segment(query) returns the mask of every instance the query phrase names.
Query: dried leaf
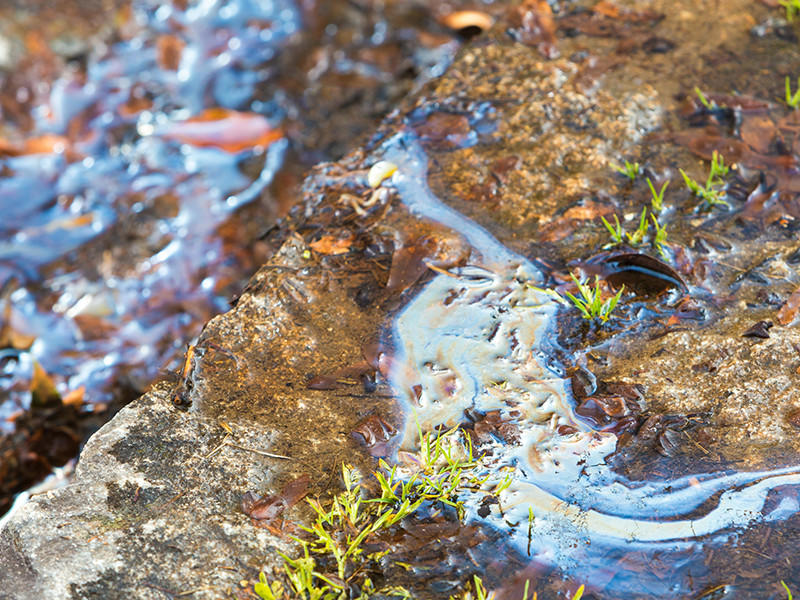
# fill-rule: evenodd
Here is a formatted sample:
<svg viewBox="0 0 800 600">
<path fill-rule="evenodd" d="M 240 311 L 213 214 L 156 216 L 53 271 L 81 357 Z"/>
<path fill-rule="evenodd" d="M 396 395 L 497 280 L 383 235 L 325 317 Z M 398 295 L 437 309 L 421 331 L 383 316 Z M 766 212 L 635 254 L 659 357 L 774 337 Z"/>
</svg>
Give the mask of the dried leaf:
<svg viewBox="0 0 800 600">
<path fill-rule="evenodd" d="M 0 327 L 0 349 L 5 348 L 11 348 L 17 350 L 29 350 L 37 336 L 33 335 L 27 335 L 19 331 L 12 326 L 10 322 L 11 316 L 11 304 L 6 304 L 3 323 Z"/>
<path fill-rule="evenodd" d="M 253 524 L 258 526 L 278 518 L 287 510 L 296 504 L 306 495 L 310 479 L 309 474 L 303 474 L 285 485 L 280 494 L 273 495 L 268 494 L 258 498 L 254 492 L 247 491 L 242 500 L 242 509 L 244 513 L 251 517 Z"/>
<path fill-rule="evenodd" d="M 775 123 L 768 116 L 755 115 L 743 119 L 740 129 L 740 136 L 743 141 L 748 144 L 751 149 L 757 153 L 766 154 L 770 153 L 773 144 L 780 134 Z"/>
<path fill-rule="evenodd" d="M 623 285 L 628 289 L 639 295 L 654 295 L 659 294 L 671 288 L 675 288 L 684 291 L 688 289 L 680 274 L 663 261 L 641 253 L 626 253 L 613 255 L 602 260 L 603 277 L 615 288 L 620 289 Z"/>
<path fill-rule="evenodd" d="M 180 65 L 181 57 L 185 46 L 185 42 L 175 35 L 167 34 L 162 34 L 157 38 L 156 43 L 157 62 L 160 68 L 171 71 L 177 71 Z"/>
<path fill-rule="evenodd" d="M 439 244 L 434 238 L 428 236 L 411 240 L 394 252 L 386 288 L 390 292 L 401 293 L 419 280 L 428 269 L 426 261 L 434 259 L 439 253 Z"/>
<path fill-rule="evenodd" d="M 434 112 L 421 124 L 414 128 L 422 141 L 437 149 L 444 150 L 449 150 L 467 147 L 474 144 L 477 139 L 476 135 L 472 132 L 469 120 L 466 115 L 443 112 Z"/>
<path fill-rule="evenodd" d="M 743 143 L 733 138 L 727 138 L 715 135 L 704 134 L 695 137 L 689 141 L 688 147 L 693 152 L 699 156 L 707 160 L 711 160 L 714 152 L 718 152 L 723 157 L 726 164 L 730 164 L 741 162 L 745 157 L 749 157 L 753 152 Z"/>
<path fill-rule="evenodd" d="M 84 397 L 86 389 L 82 384 L 81 386 L 75 389 L 70 391 L 63 397 L 62 402 L 65 405 L 71 405 L 76 407 L 80 407 L 84 401 Z"/>
<path fill-rule="evenodd" d="M 662 19 L 664 15 L 655 11 L 647 9 L 639 10 L 634 10 L 626 7 L 622 7 L 608 0 L 602 0 L 592 7 L 593 12 L 609 18 L 639 23 L 648 22 L 654 22 Z"/>
</svg>

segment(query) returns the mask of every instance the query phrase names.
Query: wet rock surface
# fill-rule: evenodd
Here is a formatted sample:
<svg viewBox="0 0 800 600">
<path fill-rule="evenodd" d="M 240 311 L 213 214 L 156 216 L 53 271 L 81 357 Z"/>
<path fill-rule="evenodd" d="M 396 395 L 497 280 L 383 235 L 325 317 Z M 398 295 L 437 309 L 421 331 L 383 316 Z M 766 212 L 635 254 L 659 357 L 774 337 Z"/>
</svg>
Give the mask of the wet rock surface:
<svg viewBox="0 0 800 600">
<path fill-rule="evenodd" d="M 305 182 L 303 201 L 267 240 L 279 250 L 251 281 L 231 311 L 208 322 L 185 377 L 175 385 L 161 385 L 125 409 L 86 444 L 72 485 L 34 498 L 0 531 L 0 598 L 159 598 L 193 590 L 192 597 L 249 596 L 260 569 L 275 567 L 288 544 L 277 532 L 255 527 L 239 507 L 245 491 L 277 494 L 285 484 L 307 472 L 312 497 L 338 490 L 341 462 L 375 469 L 374 459 L 353 431 L 376 417 L 400 432 L 411 419 L 401 392 L 389 386 L 390 367 L 380 359 L 393 352 L 392 321 L 440 273 L 486 261 L 468 242 L 469 232 L 419 217 L 390 181 L 375 190 L 367 184 L 367 170 L 400 134 L 426 151 L 429 188 L 446 204 L 485 227 L 502 244 L 539 267 L 537 285 L 569 290 L 569 272 L 592 274 L 592 260 L 610 240 L 600 217 L 616 216 L 631 233 L 651 198 L 642 173 L 658 184 L 671 180 L 657 221 L 668 229 L 667 241 L 615 247 L 610 251 L 643 252 L 670 265 L 686 282 L 649 297 L 627 292 L 607 325 L 591 325 L 564 308 L 549 346 L 564 380 L 574 407 L 594 402 L 576 422 L 616 438 L 611 465 L 634 480 L 668 481 L 701 472 L 755 471 L 798 465 L 798 348 L 796 292 L 796 155 L 781 142 L 744 133 L 757 128 L 732 94 L 741 91 L 763 100 L 768 121 L 788 131 L 788 110 L 774 102 L 798 48 L 772 25 L 781 14 L 755 2 L 730 2 L 724 11 L 704 10 L 692 3 L 653 3 L 627 11 L 608 4 L 565 3 L 551 16 L 542 4 L 530 0 L 460 52 L 451 69 L 407 100 L 362 148 L 336 163 L 319 165 Z M 689 545 L 654 566 L 647 549 L 609 550 L 604 578 L 592 570 L 587 585 L 597 597 L 698 597 L 719 585 L 742 598 L 778 597 L 780 580 L 795 585 L 793 546 L 797 543 L 796 484 L 766 490 L 769 513 L 782 515 L 750 529 L 742 526 L 722 550 Z M 737 168 L 725 179 L 727 207 L 707 202 L 684 187 L 679 168 L 703 183 L 711 147 Z M 538 591 L 554 594 L 566 587 L 559 569 L 524 571 L 525 560 L 511 551 L 513 570 L 537 580 Z M 490 557 L 471 555 L 494 587 L 515 588 Z M 473 417 L 475 437 L 492 438 L 502 417 L 491 413 Z M 632 183 L 609 165 L 634 160 L 646 166 Z M 287 510 L 285 532 L 310 515 L 302 503 Z M 580 555 L 561 567 L 573 579 L 583 576 Z M 752 145 L 728 157 L 723 136 Z M 717 95 L 716 106 L 702 107 L 692 89 Z M 173 406 L 177 390 L 192 404 L 185 412 Z M 519 432 L 507 425 L 505 442 L 514 447 Z M 447 596 L 441 589 L 424 588 L 423 597 Z M 575 434 L 569 429 L 554 429 L 553 438 Z M 401 441 L 389 435 L 391 451 Z M 467 569 L 451 577 L 467 579 Z M 759 321 L 775 323 L 752 330 Z"/>
</svg>

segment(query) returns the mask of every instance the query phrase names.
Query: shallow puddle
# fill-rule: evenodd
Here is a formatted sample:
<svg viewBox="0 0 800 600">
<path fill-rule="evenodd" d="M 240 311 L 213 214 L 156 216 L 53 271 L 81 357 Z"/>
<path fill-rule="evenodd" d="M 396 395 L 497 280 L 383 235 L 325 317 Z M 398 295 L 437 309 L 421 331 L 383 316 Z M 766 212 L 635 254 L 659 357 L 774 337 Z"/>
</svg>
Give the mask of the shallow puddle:
<svg viewBox="0 0 800 600">
<path fill-rule="evenodd" d="M 557 303 L 538 288 L 542 275 L 530 261 L 506 248 L 487 231 L 438 200 L 427 186 L 427 157 L 413 133 L 397 135 L 382 145 L 379 156 L 399 166 L 391 182 L 411 214 L 451 227 L 477 251 L 470 264 L 436 275 L 417 292 L 393 322 L 390 339 L 394 349 L 390 383 L 407 403 L 405 436 L 401 446 L 413 452 L 418 441 L 418 426 L 423 433 L 459 427 L 473 430 L 490 415 L 505 427 L 491 430 L 491 442 L 479 446 L 487 455 L 489 483 L 499 486 L 507 476 L 511 482 L 488 512 L 479 499 L 467 500 L 467 523 L 504 530 L 529 569 L 555 566 L 567 577 L 604 597 L 683 597 L 732 576 L 723 565 L 727 554 L 739 555 L 740 538 L 751 525 L 764 532 L 767 524 L 797 519 L 800 466 L 794 464 L 758 471 L 716 470 L 712 472 L 695 471 L 688 465 L 689 474 L 670 479 L 659 475 L 633 480 L 615 471 L 606 459 L 616 452 L 620 433 L 596 426 L 577 415 L 570 382 L 556 352 Z M 735 594 L 734 585 L 719 598 Z M 709 573 L 706 562 L 720 570 Z"/>
</svg>

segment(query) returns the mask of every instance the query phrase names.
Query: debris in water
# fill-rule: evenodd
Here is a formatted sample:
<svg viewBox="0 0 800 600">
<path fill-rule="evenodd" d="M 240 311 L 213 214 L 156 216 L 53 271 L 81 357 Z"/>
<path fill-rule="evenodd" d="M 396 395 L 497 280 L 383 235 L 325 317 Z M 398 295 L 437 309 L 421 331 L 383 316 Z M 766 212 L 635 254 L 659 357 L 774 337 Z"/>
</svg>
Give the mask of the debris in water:
<svg viewBox="0 0 800 600">
<path fill-rule="evenodd" d="M 770 338 L 768 330 L 773 326 L 773 322 L 761 320 L 756 323 L 746 330 L 742 335 L 742 337 L 750 337 L 764 339 Z"/>
<path fill-rule="evenodd" d="M 258 147 L 267 147 L 284 136 L 280 130 L 272 127 L 264 116 L 256 113 L 239 112 L 223 108 L 209 108 L 196 116 L 183 121 L 173 122 L 164 129 L 162 135 L 167 138 L 201 148 L 214 147 L 233 154 Z"/>
<path fill-rule="evenodd" d="M 242 511 L 250 517 L 254 526 L 264 526 L 281 517 L 284 512 L 296 504 L 306 496 L 311 477 L 307 474 L 303 474 L 285 485 L 278 495 L 267 494 L 259 498 L 254 492 L 249 491 L 244 494 L 242 501 Z"/>
<path fill-rule="evenodd" d="M 371 456 L 378 458 L 383 458 L 390 454 L 389 442 L 397 433 L 396 428 L 382 418 L 376 415 L 372 415 L 357 425 L 353 430 L 352 434 L 357 434 L 363 438 L 365 445 Z"/>
<path fill-rule="evenodd" d="M 397 166 L 393 163 L 389 161 L 377 161 L 369 170 L 367 176 L 367 182 L 370 187 L 375 188 L 379 187 L 382 183 L 385 180 L 392 176 L 397 170 Z"/>
</svg>

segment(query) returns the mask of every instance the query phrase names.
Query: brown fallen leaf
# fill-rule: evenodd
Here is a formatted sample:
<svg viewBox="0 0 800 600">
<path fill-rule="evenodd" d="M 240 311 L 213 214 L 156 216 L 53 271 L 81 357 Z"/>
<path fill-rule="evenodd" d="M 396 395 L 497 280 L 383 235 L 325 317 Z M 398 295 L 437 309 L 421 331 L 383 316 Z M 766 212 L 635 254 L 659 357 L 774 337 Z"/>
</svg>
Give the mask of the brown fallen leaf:
<svg viewBox="0 0 800 600">
<path fill-rule="evenodd" d="M 614 19 L 639 23 L 648 22 L 653 22 L 661 20 L 664 15 L 655 11 L 647 9 L 639 10 L 634 10 L 626 7 L 622 7 L 608 0 L 602 0 L 592 7 L 592 12 Z"/>
<path fill-rule="evenodd" d="M 71 146 L 70 141 L 65 137 L 53 134 L 46 134 L 33 137 L 17 142 L 0 137 L 0 155 L 17 156 L 24 155 L 61 153 L 67 151 Z"/>
<path fill-rule="evenodd" d="M 778 322 L 782 325 L 787 325 L 793 321 L 797 315 L 798 309 L 800 309 L 800 287 L 793 292 L 779 310 L 777 316 Z"/>
<path fill-rule="evenodd" d="M 4 314 L 3 323 L 0 327 L 0 348 L 11 348 L 17 350 L 28 350 L 36 339 L 36 335 L 27 335 L 19 331 L 10 324 L 11 314 L 11 303 L 6 304 Z"/>
<path fill-rule="evenodd" d="M 770 337 L 768 331 L 774 324 L 770 321 L 761 320 L 756 323 L 745 331 L 742 335 L 742 337 L 750 337 L 754 338 L 767 339 Z"/>
<path fill-rule="evenodd" d="M 431 113 L 424 122 L 414 128 L 422 141 L 439 150 L 451 150 L 468 146 L 474 137 L 467 115 L 441 112 Z"/>
<path fill-rule="evenodd" d="M 426 261 L 434 259 L 439 254 L 440 246 L 435 238 L 428 236 L 410 240 L 402 246 L 396 249 L 393 256 L 386 288 L 388 292 L 401 293 L 418 281 L 428 269 Z"/>
<path fill-rule="evenodd" d="M 175 35 L 167 34 L 161 34 L 156 41 L 156 51 L 158 64 L 161 69 L 173 71 L 177 71 L 180 65 L 181 57 L 185 46 L 185 42 Z"/>
<path fill-rule="evenodd" d="M 77 388 L 66 393 L 61 402 L 65 405 L 72 405 L 76 407 L 80 407 L 84 401 L 84 397 L 86 389 L 84 385 L 82 385 Z"/>
</svg>

